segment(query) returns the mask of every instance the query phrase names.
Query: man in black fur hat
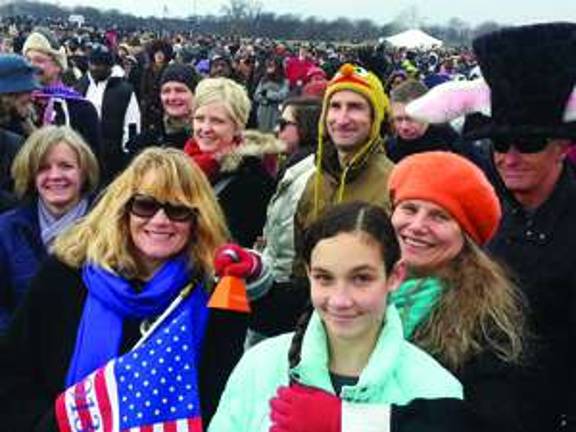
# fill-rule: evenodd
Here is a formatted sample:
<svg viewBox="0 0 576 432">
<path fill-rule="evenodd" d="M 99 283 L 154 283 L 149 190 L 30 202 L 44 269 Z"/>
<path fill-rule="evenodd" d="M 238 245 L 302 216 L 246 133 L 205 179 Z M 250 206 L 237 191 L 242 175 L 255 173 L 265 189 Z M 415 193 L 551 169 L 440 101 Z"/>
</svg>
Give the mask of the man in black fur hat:
<svg viewBox="0 0 576 432">
<path fill-rule="evenodd" d="M 576 212 L 576 177 L 572 166 L 566 162 L 566 152 L 576 139 L 576 23 L 550 23 L 504 29 L 476 39 L 473 45 L 484 79 L 468 83 L 448 83 L 439 86 L 406 107 L 412 117 L 432 122 L 444 122 L 463 114 L 477 113 L 474 125 L 464 133 L 470 139 L 490 139 L 492 146 L 492 166 L 497 189 L 503 205 L 503 216 L 497 233 L 489 245 L 490 252 L 510 268 L 528 303 L 527 316 L 529 335 L 526 339 L 526 361 L 518 370 L 509 372 L 507 383 L 508 395 L 500 391 L 491 402 L 495 411 L 502 411 L 515 420 L 513 425 L 502 429 L 535 432 L 576 431 L 576 351 L 572 346 L 576 340 Z"/>
<path fill-rule="evenodd" d="M 519 376 L 517 390 L 526 398 L 521 415 L 527 430 L 542 431 L 576 430 L 576 352 L 572 347 L 576 339 L 576 263 L 573 253 L 576 249 L 576 179 L 571 166 L 566 163 L 565 156 L 571 141 L 576 138 L 576 117 L 574 111 L 576 76 L 576 24 L 559 23 L 508 29 L 475 40 L 474 47 L 484 78 L 490 87 L 492 104 L 491 122 L 471 133 L 479 137 L 490 137 L 492 141 L 494 166 L 501 180 L 500 192 L 504 205 L 504 212 L 499 230 L 489 246 L 490 251 L 513 270 L 519 286 L 528 300 L 528 323 L 535 339 L 528 341 L 529 372 L 535 372 L 525 380 Z"/>
</svg>

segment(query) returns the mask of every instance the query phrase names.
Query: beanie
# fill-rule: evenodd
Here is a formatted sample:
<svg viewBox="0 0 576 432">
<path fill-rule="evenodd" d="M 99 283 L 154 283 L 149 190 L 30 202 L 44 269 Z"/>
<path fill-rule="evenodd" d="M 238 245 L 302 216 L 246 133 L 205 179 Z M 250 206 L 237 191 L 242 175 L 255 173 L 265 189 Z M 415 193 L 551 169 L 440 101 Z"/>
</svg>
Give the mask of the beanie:
<svg viewBox="0 0 576 432">
<path fill-rule="evenodd" d="M 93 46 L 90 52 L 89 57 L 89 63 L 96 65 L 100 65 L 113 66 L 114 62 L 114 56 L 106 45 L 98 44 Z"/>
<path fill-rule="evenodd" d="M 193 94 L 199 81 L 199 78 L 195 70 L 192 66 L 183 64 L 176 63 L 172 63 L 167 66 L 162 74 L 160 82 L 160 86 L 161 86 L 168 82 L 173 81 L 179 82 L 185 85 L 189 88 Z"/>
<path fill-rule="evenodd" d="M 22 56 L 14 54 L 0 54 L 0 94 L 27 92 L 32 91 L 40 87 L 36 79 L 37 70 L 25 60 Z"/>
<path fill-rule="evenodd" d="M 435 151 L 415 154 L 405 158 L 394 167 L 390 175 L 388 184 L 392 205 L 395 206 L 404 200 L 415 199 L 430 201 L 446 210 L 459 224 L 462 229 L 478 244 L 483 245 L 493 236 L 498 226 L 501 216 L 501 209 L 499 201 L 493 187 L 479 168 L 471 162 L 461 156 L 448 152 Z"/>
<path fill-rule="evenodd" d="M 37 28 L 30 34 L 24 43 L 22 50 L 22 53 L 26 56 L 27 52 L 31 50 L 39 51 L 48 55 L 58 64 L 64 72 L 67 68 L 67 60 L 64 47 L 60 46 L 56 39 L 54 37 L 47 29 Z"/>
</svg>

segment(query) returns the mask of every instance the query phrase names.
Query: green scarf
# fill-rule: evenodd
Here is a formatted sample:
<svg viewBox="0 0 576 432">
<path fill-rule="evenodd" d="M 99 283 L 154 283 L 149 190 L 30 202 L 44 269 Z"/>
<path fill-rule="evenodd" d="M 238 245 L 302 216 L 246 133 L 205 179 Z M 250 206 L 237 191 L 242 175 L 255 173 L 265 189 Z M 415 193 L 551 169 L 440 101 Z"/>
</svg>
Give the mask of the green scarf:
<svg viewBox="0 0 576 432">
<path fill-rule="evenodd" d="M 436 278 L 429 277 L 422 279 L 411 279 L 407 280 L 388 296 L 388 302 L 395 305 L 399 312 L 403 327 L 405 340 L 410 340 L 418 326 L 428 317 L 438 302 L 443 288 L 441 282 Z"/>
</svg>

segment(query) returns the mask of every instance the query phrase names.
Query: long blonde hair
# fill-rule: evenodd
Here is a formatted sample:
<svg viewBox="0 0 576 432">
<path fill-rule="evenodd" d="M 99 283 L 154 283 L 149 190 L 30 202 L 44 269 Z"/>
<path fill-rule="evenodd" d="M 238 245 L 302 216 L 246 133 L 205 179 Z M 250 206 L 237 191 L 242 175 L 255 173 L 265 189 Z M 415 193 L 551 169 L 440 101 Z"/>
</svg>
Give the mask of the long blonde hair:
<svg viewBox="0 0 576 432">
<path fill-rule="evenodd" d="M 438 303 L 427 320 L 421 324 L 415 333 L 412 341 L 439 360 L 452 370 L 461 368 L 468 359 L 481 352 L 491 349 L 502 361 L 519 363 L 522 358 L 525 335 L 525 301 L 507 275 L 503 267 L 486 255 L 472 240 L 465 236 L 465 241 L 462 251 L 452 260 L 442 268 L 434 272 L 434 276 L 439 278 L 443 286 L 443 293 Z"/>
<path fill-rule="evenodd" d="M 152 196 L 161 201 L 198 208 L 199 212 L 188 247 L 190 259 L 196 270 L 205 273 L 211 273 L 214 250 L 226 241 L 229 236 L 222 210 L 217 202 L 210 185 L 200 169 L 182 151 L 174 149 L 148 148 L 138 155 L 124 172 L 112 182 L 96 205 L 86 217 L 56 240 L 54 248 L 56 256 L 69 265 L 78 268 L 87 260 L 128 278 L 141 277 L 146 274 L 135 256 L 128 225 L 127 203 L 135 193 L 144 193 Z"/>
</svg>

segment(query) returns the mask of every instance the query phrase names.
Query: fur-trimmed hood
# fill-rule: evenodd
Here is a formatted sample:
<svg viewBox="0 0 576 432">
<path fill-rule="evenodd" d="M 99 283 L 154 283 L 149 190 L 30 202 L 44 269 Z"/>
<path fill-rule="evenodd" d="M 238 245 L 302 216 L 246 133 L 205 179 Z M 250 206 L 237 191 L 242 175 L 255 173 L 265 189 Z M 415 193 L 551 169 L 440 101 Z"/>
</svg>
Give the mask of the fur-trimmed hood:
<svg viewBox="0 0 576 432">
<path fill-rule="evenodd" d="M 281 154 L 286 151 L 286 144 L 271 134 L 262 132 L 255 130 L 245 130 L 242 135 L 242 142 L 229 153 L 223 156 L 220 160 L 220 164 L 221 172 L 231 172 L 236 171 L 243 161 L 247 158 L 257 158 L 262 159 L 266 156 L 272 156 Z"/>
</svg>

